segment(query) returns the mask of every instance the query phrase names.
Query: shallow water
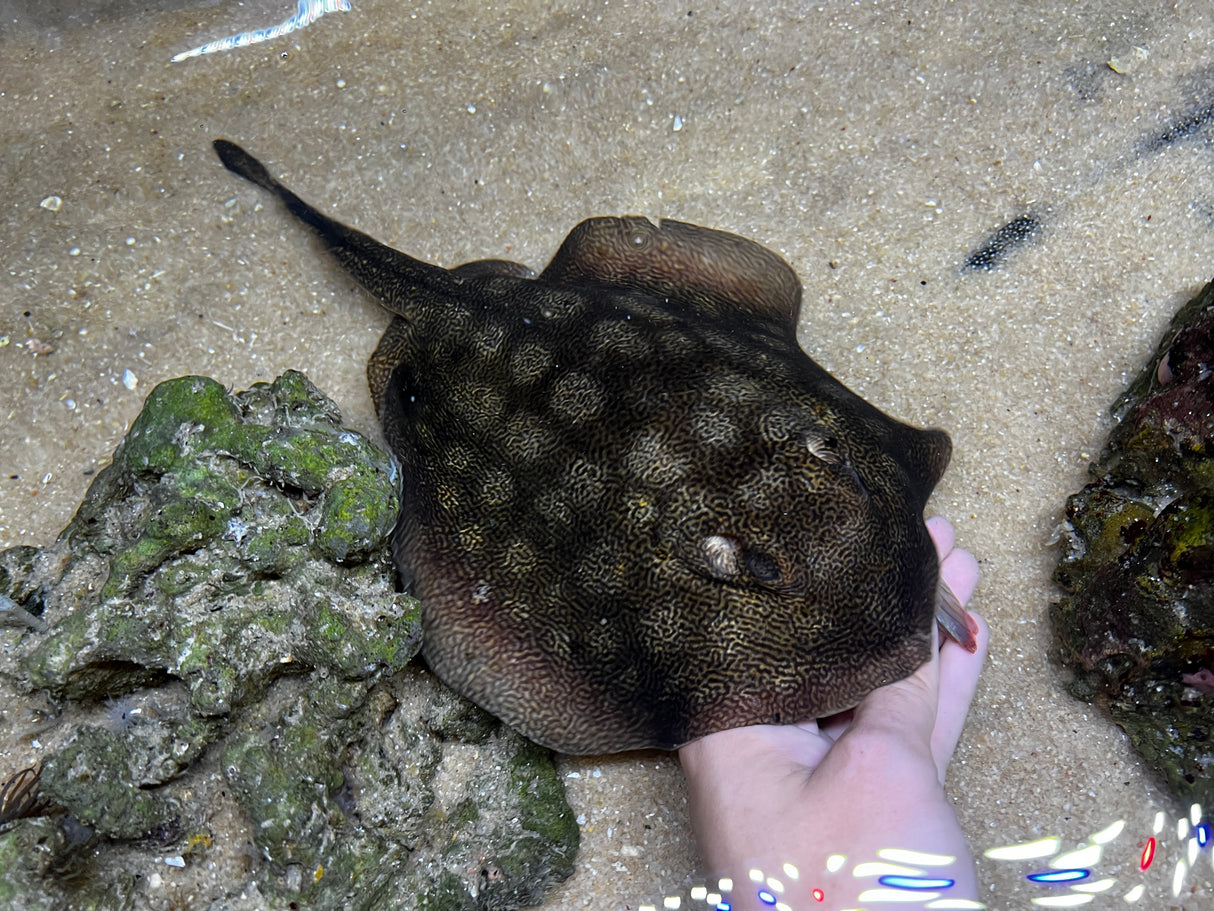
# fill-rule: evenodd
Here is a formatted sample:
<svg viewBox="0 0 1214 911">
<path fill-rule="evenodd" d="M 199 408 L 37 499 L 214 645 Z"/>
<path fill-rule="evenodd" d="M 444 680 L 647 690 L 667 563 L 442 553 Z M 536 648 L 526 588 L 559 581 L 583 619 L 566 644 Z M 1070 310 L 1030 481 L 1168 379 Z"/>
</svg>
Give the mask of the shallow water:
<svg viewBox="0 0 1214 911">
<path fill-rule="evenodd" d="M 276 41 L 170 64 L 172 55 L 227 34 L 277 23 L 294 12 L 290 0 L 170 2 L 0 0 L 0 388 L 5 389 L 0 455 L 0 547 L 52 539 L 156 382 L 185 373 L 209 374 L 239 389 L 299 367 L 338 402 L 352 427 L 376 433 L 362 370 L 387 318 L 319 253 L 319 246 L 262 195 L 222 169 L 209 146 L 218 135 L 241 142 L 310 202 L 392 245 L 445 265 L 491 256 L 542 266 L 572 225 L 588 215 L 630 213 L 676 218 L 745 234 L 784 254 L 806 285 L 800 338 L 809 354 L 890 414 L 950 431 L 957 454 L 931 505 L 955 523 L 959 544 L 978 555 L 985 576 L 972 604 L 992 626 L 991 656 L 947 785 L 976 851 L 1056 834 L 1066 852 L 1119 819 L 1127 825 L 1093 869 L 1113 883 L 1087 907 L 1114 907 L 1140 881 L 1143 907 L 1197 909 L 1214 901 L 1210 848 L 1179 878 L 1178 808 L 1159 791 L 1115 727 L 1064 693 L 1045 657 L 1053 533 L 1107 431 L 1105 409 L 1150 352 L 1173 311 L 1213 275 L 1214 18 L 1206 3 L 950 3 L 927 13 L 893 3 L 745 4 L 587 3 L 427 4 L 363 0 Z M 690 896 L 698 880 L 676 757 L 654 753 L 564 762 L 571 798 L 584 818 L 580 867 L 549 907 L 611 909 Z M 1024 880 L 1049 859 L 979 862 L 990 908 L 1019 908 L 1060 891 Z M 1027 213 L 1039 227 L 991 270 L 963 268 L 994 230 Z M 1140 873 L 1138 854 L 1161 810 L 1165 823 L 1155 864 Z M 0 746 L 4 774 L 29 758 Z"/>
</svg>

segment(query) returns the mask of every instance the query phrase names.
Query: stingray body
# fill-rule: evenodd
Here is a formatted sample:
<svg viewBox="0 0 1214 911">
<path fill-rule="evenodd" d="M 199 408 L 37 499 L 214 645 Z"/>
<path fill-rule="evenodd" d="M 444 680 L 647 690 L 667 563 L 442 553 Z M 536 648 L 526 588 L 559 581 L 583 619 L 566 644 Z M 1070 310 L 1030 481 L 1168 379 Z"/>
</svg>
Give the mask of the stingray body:
<svg viewBox="0 0 1214 911">
<path fill-rule="evenodd" d="M 710 732 L 748 724 L 795 722 L 848 709 L 874 688 L 907 676 L 928 658 L 938 594 L 937 558 L 922 518 L 925 501 L 947 465 L 952 447 L 944 431 L 915 429 L 888 417 L 838 383 L 801 350 L 795 336 L 802 289 L 792 269 L 777 255 L 742 237 L 668 220 L 594 218 L 577 225 L 542 274 L 502 260 L 476 262 L 449 270 L 406 256 L 322 215 L 285 188 L 241 148 L 220 139 L 215 146 L 226 167 L 272 192 L 317 233 L 342 266 L 396 315 L 367 365 L 370 388 L 387 439 L 403 470 L 403 505 L 393 544 L 403 584 L 422 601 L 424 658 L 443 681 L 541 744 L 572 754 L 673 747 Z M 966 631 L 953 606 L 951 628 Z"/>
</svg>

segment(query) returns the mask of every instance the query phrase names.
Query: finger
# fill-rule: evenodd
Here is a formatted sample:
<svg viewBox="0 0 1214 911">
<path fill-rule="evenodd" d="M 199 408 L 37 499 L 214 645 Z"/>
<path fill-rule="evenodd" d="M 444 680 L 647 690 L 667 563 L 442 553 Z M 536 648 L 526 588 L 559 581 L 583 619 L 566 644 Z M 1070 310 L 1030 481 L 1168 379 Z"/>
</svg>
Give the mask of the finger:
<svg viewBox="0 0 1214 911">
<path fill-rule="evenodd" d="M 932 516 L 925 524 L 936 548 L 940 567 L 941 584 L 937 594 L 936 617 L 941 627 L 950 637 L 963 644 L 970 651 L 976 650 L 975 628 L 965 612 L 964 604 L 972 594 L 977 580 L 977 564 L 967 552 L 955 550 L 955 537 L 953 527 L 942 516 Z"/>
<path fill-rule="evenodd" d="M 954 548 L 955 534 L 953 527 L 949 521 L 942 516 L 936 515 L 926 520 L 925 524 L 942 560 Z"/>
<path fill-rule="evenodd" d="M 941 659 L 938 627 L 933 623 L 931 657 L 913 674 L 903 680 L 874 691 L 856 708 L 853 725 L 888 727 L 894 719 L 901 725 L 901 733 L 926 745 L 931 744 L 933 757 L 939 770 L 946 766 L 956 746 L 985 652 L 986 632 L 984 623 L 981 628 L 983 638 L 973 655 L 950 640 L 949 644 L 976 661 L 962 664 L 963 669 L 973 665 L 973 683 L 960 691 L 966 696 L 961 704 L 950 696 L 948 700 L 949 722 L 947 729 L 940 737 L 940 750 L 936 748 L 937 714 L 943 700 Z M 956 549 L 954 529 L 943 517 L 933 516 L 926 524 L 941 559 L 940 576 L 964 607 L 976 588 L 979 575 L 977 560 L 967 551 Z M 960 680 L 949 679 L 949 686 L 965 682 L 963 673 Z"/>
<path fill-rule="evenodd" d="M 989 628 L 980 614 L 970 613 L 978 628 L 975 636 L 979 648 L 972 654 L 954 642 L 946 641 L 942 646 L 939 657 L 939 693 L 937 715 L 931 738 L 931 752 L 937 767 L 938 779 L 943 783 L 947 769 L 959 740 L 986 656 L 989 639 Z"/>
<path fill-rule="evenodd" d="M 817 736 L 821 734 L 820 725 L 819 727 L 818 719 L 812 718 L 805 721 L 792 725 L 795 727 L 810 734 Z"/>
<path fill-rule="evenodd" d="M 941 554 L 941 577 L 953 592 L 960 604 L 964 607 L 972 596 L 980 576 L 980 571 L 977 561 L 969 551 L 958 549 L 952 549 Z"/>
</svg>

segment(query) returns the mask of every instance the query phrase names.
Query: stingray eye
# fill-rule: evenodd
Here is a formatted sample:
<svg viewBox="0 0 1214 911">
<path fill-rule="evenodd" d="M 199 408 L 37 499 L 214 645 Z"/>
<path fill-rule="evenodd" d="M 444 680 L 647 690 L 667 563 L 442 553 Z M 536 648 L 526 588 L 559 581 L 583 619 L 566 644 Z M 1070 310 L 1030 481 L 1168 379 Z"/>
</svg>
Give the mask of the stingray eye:
<svg viewBox="0 0 1214 911">
<path fill-rule="evenodd" d="M 746 554 L 746 568 L 755 579 L 764 582 L 774 582 L 780 578 L 779 568 L 774 560 L 767 554 L 756 551 L 751 551 Z"/>
<path fill-rule="evenodd" d="M 705 564 L 710 574 L 717 579 L 726 580 L 736 577 L 741 570 L 741 546 L 736 539 L 722 535 L 709 535 L 702 540 L 700 545 Z"/>
<path fill-rule="evenodd" d="M 832 434 L 816 429 L 802 431 L 801 442 L 812 456 L 828 464 L 835 464 L 843 460 L 845 454 L 840 440 Z"/>
</svg>

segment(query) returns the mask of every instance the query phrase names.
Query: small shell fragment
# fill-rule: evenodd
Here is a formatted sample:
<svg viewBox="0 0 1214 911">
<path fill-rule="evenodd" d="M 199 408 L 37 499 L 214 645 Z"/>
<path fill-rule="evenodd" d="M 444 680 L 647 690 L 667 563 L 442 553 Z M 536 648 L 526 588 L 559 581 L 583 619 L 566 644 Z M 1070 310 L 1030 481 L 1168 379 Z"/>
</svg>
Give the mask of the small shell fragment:
<svg viewBox="0 0 1214 911">
<path fill-rule="evenodd" d="M 55 350 L 53 346 L 36 337 L 28 339 L 25 343 L 25 348 L 36 356 L 41 355 L 47 355 L 51 353 Z"/>
<path fill-rule="evenodd" d="M 1107 66 L 1115 72 L 1121 75 L 1132 75 L 1149 57 L 1149 50 L 1141 46 L 1133 46 L 1130 51 L 1129 55 L 1110 58 L 1107 62 Z"/>
</svg>

